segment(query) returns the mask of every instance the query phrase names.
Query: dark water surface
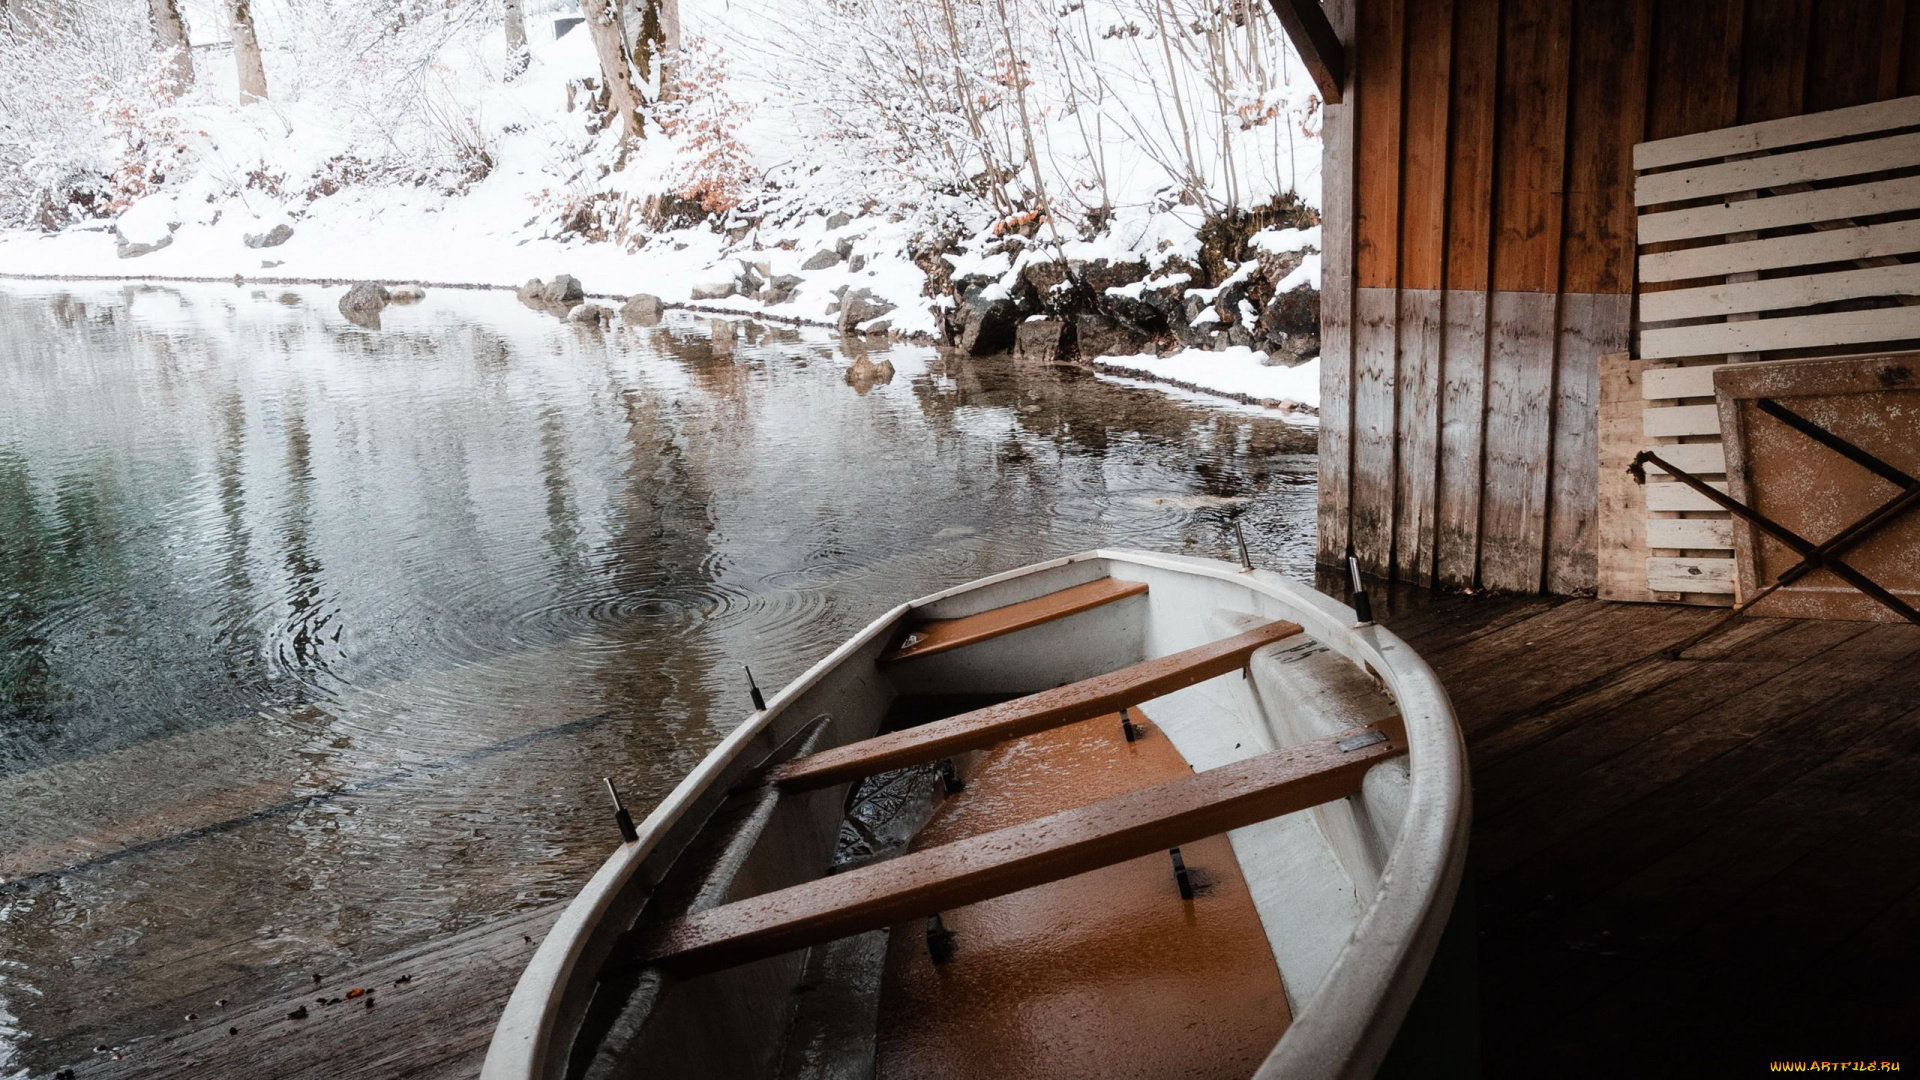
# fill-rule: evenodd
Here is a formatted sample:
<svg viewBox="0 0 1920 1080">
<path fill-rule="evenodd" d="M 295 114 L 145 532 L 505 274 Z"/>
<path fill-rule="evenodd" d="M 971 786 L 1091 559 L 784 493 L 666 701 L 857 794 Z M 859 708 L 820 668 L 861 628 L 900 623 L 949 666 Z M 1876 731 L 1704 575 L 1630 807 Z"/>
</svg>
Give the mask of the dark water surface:
<svg viewBox="0 0 1920 1080">
<path fill-rule="evenodd" d="M 613 775 L 639 810 L 661 797 L 749 708 L 738 665 L 747 661 L 771 691 L 893 603 L 1008 568 L 1102 544 L 1226 556 L 1238 514 L 1260 564 L 1307 576 L 1312 559 L 1313 429 L 1009 360 L 947 360 L 917 345 L 871 351 L 895 370 L 884 380 L 822 333 L 676 316 L 661 328 L 582 332 L 492 293 L 437 292 L 365 332 L 333 310 L 339 290 L 26 285 L 0 283 L 0 1076 L 36 1073 L 179 1027 L 177 988 L 204 985 L 238 1002 L 292 989 L 306 977 L 569 896 L 616 842 L 598 777 Z"/>
</svg>

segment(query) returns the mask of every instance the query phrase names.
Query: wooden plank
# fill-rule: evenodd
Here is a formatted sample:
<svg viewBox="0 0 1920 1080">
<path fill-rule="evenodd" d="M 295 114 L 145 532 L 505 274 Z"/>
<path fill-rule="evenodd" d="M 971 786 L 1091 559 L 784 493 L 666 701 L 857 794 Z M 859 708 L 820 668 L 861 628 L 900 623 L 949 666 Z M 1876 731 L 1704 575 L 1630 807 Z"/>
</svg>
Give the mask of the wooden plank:
<svg viewBox="0 0 1920 1080">
<path fill-rule="evenodd" d="M 1680 512 L 1709 511 L 1722 514 L 1727 513 L 1710 500 L 1677 481 L 1650 481 L 1644 488 L 1645 505 L 1650 512 Z M 1724 481 L 1710 481 L 1709 486 L 1724 492 L 1729 488 Z"/>
<path fill-rule="evenodd" d="M 1402 117 L 1404 0 L 1371 0 L 1359 6 L 1356 48 L 1356 100 L 1365 103 L 1365 115 L 1357 125 L 1357 192 L 1355 234 L 1355 276 L 1358 289 L 1393 288 L 1398 284 Z"/>
<path fill-rule="evenodd" d="M 1492 306 L 1480 579 L 1488 587 L 1525 592 L 1539 591 L 1543 582 L 1546 502 L 1550 463 L 1552 394 L 1558 297 L 1552 293 L 1494 292 Z"/>
<path fill-rule="evenodd" d="M 1562 292 L 1626 294 L 1633 291 L 1636 226 L 1634 207 L 1624 195 L 1633 180 L 1629 149 L 1643 137 L 1651 29 L 1649 6 L 1636 0 L 1587 0 L 1574 6 L 1571 95 L 1569 106 L 1563 266 L 1560 288 Z"/>
<path fill-rule="evenodd" d="M 1442 293 L 1437 289 L 1401 289 L 1399 306 L 1398 471 L 1396 494 L 1393 577 L 1421 584 L 1431 583 L 1433 571 L 1437 513 L 1436 500 L 1437 458 L 1439 450 L 1438 418 L 1441 405 Z"/>
<path fill-rule="evenodd" d="M 1901 306 L 1872 310 L 1772 318 L 1641 331 L 1639 351 L 1644 358 L 1655 359 L 1896 341 L 1920 338 L 1920 307 Z"/>
<path fill-rule="evenodd" d="M 1816 4 L 1809 36 L 1806 106 L 1811 110 L 1829 110 L 1862 106 L 1883 96 L 1883 68 L 1890 59 L 1895 67 L 1898 63 L 1898 29 L 1888 41 L 1887 15 L 1898 16 L 1908 0 L 1824 0 Z M 1895 51 L 1891 58 L 1886 51 L 1890 45 Z"/>
<path fill-rule="evenodd" d="M 1321 134 L 1323 157 L 1321 340 L 1321 420 L 1317 468 L 1316 561 L 1324 566 L 1341 563 L 1350 539 L 1353 356 L 1354 126 L 1356 106 L 1348 93 L 1341 104 L 1328 104 Z M 1327 0 L 1325 12 L 1342 42 L 1352 42 L 1355 0 Z"/>
<path fill-rule="evenodd" d="M 1696 365 L 1685 367 L 1648 367 L 1642 380 L 1642 392 L 1647 400 L 1665 400 L 1695 397 L 1713 397 L 1713 373 L 1722 365 Z M 1643 308 L 1648 298 L 1642 297 Z"/>
<path fill-rule="evenodd" d="M 1834 273 L 1755 280 L 1649 294 L 1641 300 L 1641 321 L 1652 323 L 1810 306 L 1842 300 L 1889 296 L 1920 296 L 1920 264 L 1896 263 Z"/>
<path fill-rule="evenodd" d="M 1738 120 L 1745 125 L 1800 116 L 1807 111 L 1803 108 L 1807 43 L 1811 0 L 1775 0 L 1749 5 L 1743 29 L 1742 58 L 1739 74 L 1740 104 Z"/>
<path fill-rule="evenodd" d="M 634 962 L 686 977 L 901 923 L 1118 863 L 1351 795 L 1371 767 L 1404 752 L 1404 737 L 1397 732 L 1368 745 L 1343 750 L 1363 728 L 1273 752 L 1076 808 L 676 919 L 644 941 Z"/>
<path fill-rule="evenodd" d="M 1681 444 L 1669 444 L 1646 446 L 1676 467 L 1692 474 L 1723 474 L 1726 469 L 1725 447 L 1723 443 L 1716 441 Z M 1650 463 L 1646 467 L 1650 474 L 1660 474 L 1665 471 Z"/>
<path fill-rule="evenodd" d="M 1643 486 L 1633 481 L 1626 468 L 1644 442 L 1641 414 L 1644 408 L 1639 384 L 1646 363 L 1622 350 L 1600 358 L 1598 571 L 1597 594 L 1603 600 L 1645 602 L 1654 599 L 1646 584 L 1644 560 L 1648 554 L 1645 531 L 1647 515 Z"/>
<path fill-rule="evenodd" d="M 1448 290 L 1444 298 L 1443 353 L 1437 488 L 1436 575 L 1441 584 L 1466 587 L 1477 584 L 1485 424 L 1485 402 L 1489 336 L 1487 332 L 1487 293 L 1479 291 Z"/>
<path fill-rule="evenodd" d="M 1561 297 L 1552 404 L 1552 445 L 1547 508 L 1545 589 L 1566 596 L 1595 590 L 1598 573 L 1599 437 L 1598 433 L 1600 356 L 1625 350 L 1630 337 L 1631 296 L 1569 292 Z"/>
<path fill-rule="evenodd" d="M 1564 203 L 1570 56 L 1566 47 L 1571 33 L 1571 5 L 1543 0 L 1527 0 L 1502 6 L 1501 62 L 1496 139 L 1493 205 L 1494 243 L 1491 285 L 1495 291 L 1558 292 Z"/>
<path fill-rule="evenodd" d="M 1347 67 L 1343 46 L 1328 18 L 1326 11 L 1317 0 L 1270 0 L 1271 5 L 1295 51 L 1313 79 L 1323 101 L 1329 104 L 1342 104 Z"/>
<path fill-rule="evenodd" d="M 1437 294 L 1444 285 L 1448 196 L 1448 95 L 1437 91 L 1448 86 L 1451 75 L 1453 0 L 1428 0 L 1410 5 L 1406 10 L 1405 86 L 1424 89 L 1405 95 L 1401 176 L 1402 189 L 1399 284 L 1403 290 L 1429 290 L 1435 293 L 1434 322 L 1438 322 Z"/>
<path fill-rule="evenodd" d="M 1665 241 L 1719 236 L 1799 224 L 1844 220 L 1920 208 L 1920 177 L 1902 177 L 1869 182 L 1644 214 L 1637 220 L 1638 242 L 1644 244 Z"/>
<path fill-rule="evenodd" d="M 1717 407 L 1713 405 L 1647 407 L 1643 413 L 1643 434 L 1650 437 L 1674 437 L 1692 435 L 1715 435 L 1719 433 L 1719 419 Z"/>
<path fill-rule="evenodd" d="M 795 759 L 769 772 L 768 779 L 789 790 L 808 790 L 860 779 L 879 772 L 935 760 L 1144 702 L 1240 668 L 1252 652 L 1302 632 L 1298 624 L 1277 621 L 1249 632 L 1043 692 Z"/>
<path fill-rule="evenodd" d="M 1836 145 L 1660 173 L 1642 174 L 1636 181 L 1634 191 L 1636 205 L 1644 206 L 1851 176 L 1904 167 L 1920 157 L 1920 132 Z"/>
<path fill-rule="evenodd" d="M 1500 50 L 1500 0 L 1456 0 L 1449 128 L 1446 287 L 1454 295 L 1471 292 L 1484 293 L 1490 286 L 1495 144 L 1498 106 L 1496 79 Z M 1449 325 L 1453 323 L 1452 311 L 1458 307 L 1449 296 Z M 1485 315 L 1484 300 L 1478 310 Z"/>
<path fill-rule="evenodd" d="M 1920 126 L 1920 97 L 1908 97 L 1853 107 L 1792 116 L 1776 120 L 1729 127 L 1642 143 L 1633 148 L 1633 166 L 1638 171 L 1754 153 L 1812 142 L 1858 136 L 1898 128 Z"/>
<path fill-rule="evenodd" d="M 1730 558 L 1686 557 L 1650 557 L 1647 561 L 1649 586 L 1656 591 L 1731 595 L 1734 591 L 1733 575 L 1734 560 Z"/>
<path fill-rule="evenodd" d="M 1654 141 L 1727 127 L 1738 122 L 1738 79 L 1728 77 L 1741 66 L 1745 0 L 1692 0 L 1686 3 L 1654 3 L 1653 51 L 1647 96 L 1647 137 Z"/>
<path fill-rule="evenodd" d="M 1384 575 L 1389 572 L 1394 534 L 1396 455 L 1398 292 L 1387 288 L 1356 289 L 1355 380 L 1353 388 L 1354 446 L 1351 516 L 1351 541 L 1364 572 Z"/>
<path fill-rule="evenodd" d="M 1146 583 L 1101 578 L 1036 598 L 959 618 L 931 620 L 913 625 L 902 641 L 879 659 L 883 664 L 935 655 L 1044 624 L 1147 592 Z"/>
<path fill-rule="evenodd" d="M 1733 533 L 1731 519 L 1721 520 L 1698 518 L 1689 519 L 1663 518 L 1646 521 L 1648 549 L 1690 549 L 1733 549 Z"/>
<path fill-rule="evenodd" d="M 1657 282 L 1721 276 L 1737 272 L 1774 269 L 1902 254 L 1920 250 L 1920 221 L 1899 221 L 1887 223 L 1644 255 L 1639 260 L 1642 281 Z"/>
</svg>

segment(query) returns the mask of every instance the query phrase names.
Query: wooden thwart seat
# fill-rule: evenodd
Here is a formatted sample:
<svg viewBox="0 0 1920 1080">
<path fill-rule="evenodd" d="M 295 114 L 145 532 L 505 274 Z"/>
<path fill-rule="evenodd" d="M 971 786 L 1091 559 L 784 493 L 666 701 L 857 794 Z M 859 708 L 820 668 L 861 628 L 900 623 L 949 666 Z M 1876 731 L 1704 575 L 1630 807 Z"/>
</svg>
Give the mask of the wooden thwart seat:
<svg viewBox="0 0 1920 1080">
<path fill-rule="evenodd" d="M 1354 794 L 1368 768 L 1406 750 L 1398 720 L 1284 749 L 1027 822 L 679 918 L 644 938 L 631 965 L 657 966 L 675 976 L 695 975 L 886 927 L 1112 865 Z"/>
<path fill-rule="evenodd" d="M 1253 651 L 1302 632 L 1299 625 L 1281 620 L 1223 640 L 996 705 L 802 757 L 769 772 L 769 780 L 789 790 L 802 790 L 856 780 L 879 772 L 935 760 L 1009 739 L 1112 712 L 1210 679 L 1240 667 Z"/>
<path fill-rule="evenodd" d="M 1102 578 L 1043 596 L 964 617 L 932 620 L 913 626 L 898 645 L 879 659 L 883 664 L 933 655 L 999 637 L 1148 592 L 1147 583 Z"/>
</svg>

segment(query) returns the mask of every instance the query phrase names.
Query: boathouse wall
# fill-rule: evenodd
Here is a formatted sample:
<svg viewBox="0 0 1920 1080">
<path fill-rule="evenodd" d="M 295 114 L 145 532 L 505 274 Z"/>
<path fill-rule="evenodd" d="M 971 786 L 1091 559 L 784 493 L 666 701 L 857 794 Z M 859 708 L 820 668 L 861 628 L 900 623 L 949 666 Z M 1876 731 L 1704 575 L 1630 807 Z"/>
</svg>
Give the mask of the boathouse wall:
<svg viewBox="0 0 1920 1080">
<path fill-rule="evenodd" d="M 1328 0 L 1324 7 L 1346 52 L 1345 90 L 1325 118 L 1319 560 L 1339 564 L 1350 545 L 1367 572 L 1422 584 L 1565 594 L 1591 593 L 1597 585 L 1600 357 L 1631 348 L 1636 258 L 1631 147 L 1638 142 L 1920 93 L 1920 0 Z"/>
</svg>

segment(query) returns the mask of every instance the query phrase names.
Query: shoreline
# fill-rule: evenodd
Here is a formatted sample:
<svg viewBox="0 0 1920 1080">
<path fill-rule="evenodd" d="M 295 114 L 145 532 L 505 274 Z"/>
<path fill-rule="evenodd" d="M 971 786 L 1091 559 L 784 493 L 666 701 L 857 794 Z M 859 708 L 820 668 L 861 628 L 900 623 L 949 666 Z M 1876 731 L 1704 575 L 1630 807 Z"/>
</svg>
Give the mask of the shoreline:
<svg viewBox="0 0 1920 1080">
<path fill-rule="evenodd" d="M 428 289 L 515 293 L 516 286 L 471 282 L 440 281 L 399 277 L 337 277 L 229 276 L 129 274 L 81 274 L 73 273 L 27 274 L 0 270 L 0 281 L 114 283 L 159 283 L 245 286 L 254 285 L 300 286 L 331 288 L 367 283 L 383 285 L 412 284 Z M 1319 415 L 1286 409 L 1253 395 L 1219 389 L 1109 362 L 1103 358 L 1076 364 L 1092 373 L 1163 386 L 1235 404 L 1268 410 L 1292 423 L 1317 427 Z M 746 319 L 756 319 L 792 326 L 832 330 L 837 328 L 830 322 L 777 313 L 728 308 L 694 302 L 661 300 L 662 309 Z M 921 331 L 892 332 L 875 336 L 858 330 L 851 332 L 864 339 L 878 337 L 910 344 L 940 346 L 939 338 Z M 629 294 L 605 292 L 584 292 L 586 299 L 624 302 Z"/>
</svg>

